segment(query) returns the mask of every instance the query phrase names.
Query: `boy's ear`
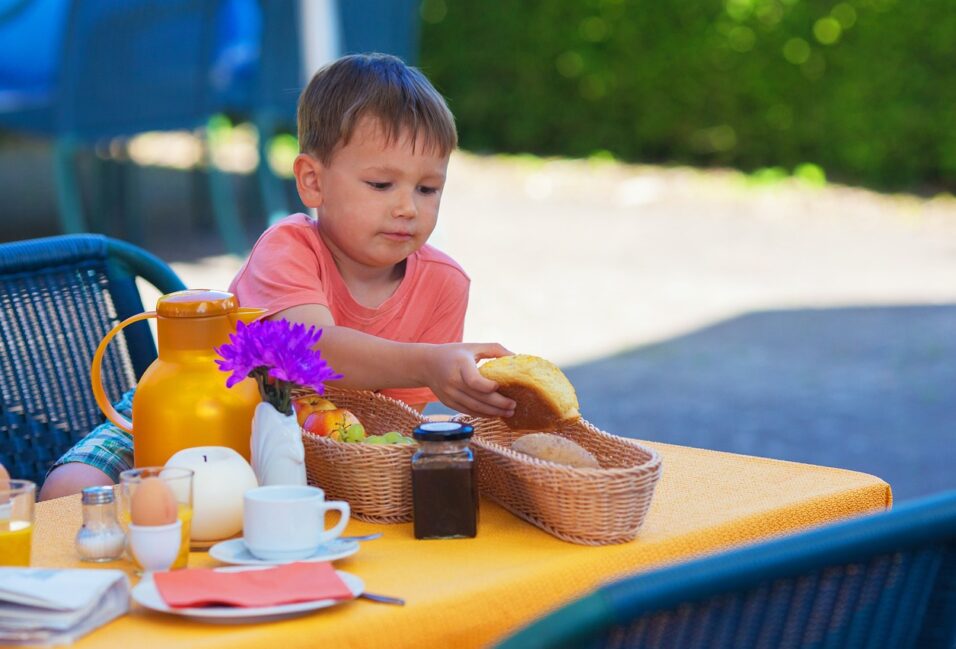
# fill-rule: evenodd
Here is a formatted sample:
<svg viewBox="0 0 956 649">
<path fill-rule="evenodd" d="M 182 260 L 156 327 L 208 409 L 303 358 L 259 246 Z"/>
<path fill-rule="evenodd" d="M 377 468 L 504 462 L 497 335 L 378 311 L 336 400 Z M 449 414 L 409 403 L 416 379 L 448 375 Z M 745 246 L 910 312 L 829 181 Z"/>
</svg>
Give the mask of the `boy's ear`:
<svg viewBox="0 0 956 649">
<path fill-rule="evenodd" d="M 324 167 L 320 161 L 306 153 L 300 153 L 296 158 L 293 164 L 293 170 L 300 199 L 305 206 L 311 208 L 317 208 L 321 206 L 323 201 L 322 184 L 322 175 Z"/>
</svg>

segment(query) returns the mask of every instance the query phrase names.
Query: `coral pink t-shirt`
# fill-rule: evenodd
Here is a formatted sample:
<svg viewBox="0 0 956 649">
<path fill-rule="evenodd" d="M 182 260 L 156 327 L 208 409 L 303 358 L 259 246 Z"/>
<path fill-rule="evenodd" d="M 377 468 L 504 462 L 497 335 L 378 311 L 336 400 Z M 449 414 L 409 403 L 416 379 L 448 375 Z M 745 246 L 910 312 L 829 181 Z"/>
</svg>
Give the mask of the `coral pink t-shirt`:
<svg viewBox="0 0 956 649">
<path fill-rule="evenodd" d="M 427 244 L 407 258 L 405 275 L 395 292 L 377 308 L 366 307 L 355 301 L 337 268 L 331 254 L 318 233 L 315 221 L 305 214 L 294 214 L 273 225 L 261 236 L 230 286 L 230 291 L 236 295 L 241 305 L 265 308 L 270 315 L 295 306 L 315 304 L 328 307 L 336 324 L 394 341 L 436 343 L 461 342 L 470 281 L 461 267 L 448 256 Z M 438 400 L 429 388 L 418 387 L 383 389 L 382 394 L 413 404 Z"/>
</svg>

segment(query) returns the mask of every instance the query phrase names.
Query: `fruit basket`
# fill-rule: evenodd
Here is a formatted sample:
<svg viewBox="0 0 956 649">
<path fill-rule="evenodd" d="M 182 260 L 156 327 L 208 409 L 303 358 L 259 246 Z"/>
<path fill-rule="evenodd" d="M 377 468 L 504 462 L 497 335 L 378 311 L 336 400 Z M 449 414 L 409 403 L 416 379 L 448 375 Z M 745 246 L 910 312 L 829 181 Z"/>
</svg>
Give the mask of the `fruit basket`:
<svg viewBox="0 0 956 649">
<path fill-rule="evenodd" d="M 306 471 L 308 482 L 325 490 L 327 499 L 348 501 L 354 518 L 370 522 L 383 523 L 407 522 L 412 520 L 412 502 L 410 461 L 418 446 L 413 444 L 392 444 L 380 445 L 340 442 L 302 430 L 302 437 L 305 450 Z M 369 435 L 380 435 L 393 430 L 408 434 L 420 423 L 427 419 L 403 403 L 370 391 L 343 390 L 327 386 L 322 396 L 357 416 Z M 298 391 L 293 395 L 297 398 L 313 393 L 308 391 Z"/>
<path fill-rule="evenodd" d="M 626 542 L 636 537 L 648 510 L 661 472 L 661 458 L 656 452 L 634 441 L 601 431 L 583 419 L 565 423 L 550 432 L 574 441 L 596 456 L 602 468 L 576 468 L 543 461 L 510 449 L 511 443 L 525 433 L 512 431 L 499 419 L 462 417 L 458 420 L 471 425 L 476 429 L 472 444 L 476 457 L 480 494 L 496 502 L 517 516 L 563 540 L 583 545 L 601 545 Z"/>
</svg>

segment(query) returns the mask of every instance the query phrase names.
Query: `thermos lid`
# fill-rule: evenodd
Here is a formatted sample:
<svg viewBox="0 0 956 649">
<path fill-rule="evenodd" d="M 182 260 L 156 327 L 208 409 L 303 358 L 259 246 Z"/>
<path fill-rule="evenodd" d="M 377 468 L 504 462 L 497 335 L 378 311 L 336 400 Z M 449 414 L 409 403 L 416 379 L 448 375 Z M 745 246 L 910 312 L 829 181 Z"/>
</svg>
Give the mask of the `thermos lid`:
<svg viewBox="0 0 956 649">
<path fill-rule="evenodd" d="M 427 422 L 419 424 L 413 431 L 413 438 L 420 441 L 452 441 L 466 439 L 470 438 L 473 433 L 473 426 L 451 421 L 440 421 L 438 422 Z"/>
<path fill-rule="evenodd" d="M 223 315 L 236 311 L 238 307 L 238 302 L 235 296 L 229 292 L 205 289 L 189 289 L 168 294 L 158 298 L 156 305 L 156 312 L 159 317 L 180 318 L 193 318 Z"/>
</svg>

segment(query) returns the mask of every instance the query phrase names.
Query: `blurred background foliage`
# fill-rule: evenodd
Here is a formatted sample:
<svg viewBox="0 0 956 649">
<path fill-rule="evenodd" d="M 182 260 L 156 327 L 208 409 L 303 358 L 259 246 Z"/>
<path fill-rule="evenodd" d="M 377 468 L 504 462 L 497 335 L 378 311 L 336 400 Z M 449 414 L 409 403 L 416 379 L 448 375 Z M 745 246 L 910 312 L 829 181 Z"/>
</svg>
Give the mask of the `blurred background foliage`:
<svg viewBox="0 0 956 649">
<path fill-rule="evenodd" d="M 631 161 L 737 167 L 746 171 L 795 173 L 884 189 L 925 191 L 956 190 L 956 68 L 952 52 L 956 37 L 956 13 L 950 0 L 550 0 L 546 2 L 424 0 L 421 67 L 448 98 L 458 121 L 462 146 L 470 150 L 584 157 L 597 154 Z"/>
</svg>

